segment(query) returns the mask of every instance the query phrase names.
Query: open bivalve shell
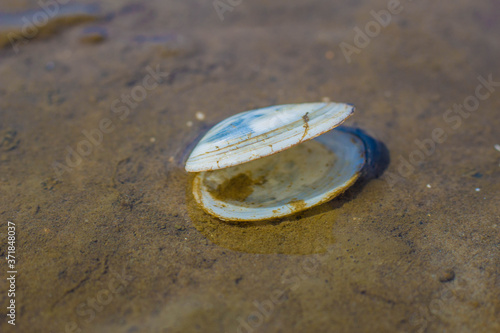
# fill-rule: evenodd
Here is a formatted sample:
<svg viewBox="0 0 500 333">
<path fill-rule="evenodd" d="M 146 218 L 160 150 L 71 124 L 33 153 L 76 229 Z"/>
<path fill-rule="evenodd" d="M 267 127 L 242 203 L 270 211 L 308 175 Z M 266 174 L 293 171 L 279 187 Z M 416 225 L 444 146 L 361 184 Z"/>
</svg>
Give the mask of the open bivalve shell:
<svg viewBox="0 0 500 333">
<path fill-rule="evenodd" d="M 356 181 L 365 162 L 365 150 L 363 142 L 356 135 L 340 130 L 330 131 L 339 125 L 353 113 L 355 107 L 342 103 L 308 103 L 275 106 L 244 112 L 230 117 L 213 127 L 200 141 L 191 154 L 186 163 L 186 170 L 190 172 L 200 172 L 193 179 L 193 193 L 197 202 L 206 212 L 223 220 L 236 221 L 252 221 L 278 218 L 293 214 L 328 201 L 343 192 Z"/>
</svg>

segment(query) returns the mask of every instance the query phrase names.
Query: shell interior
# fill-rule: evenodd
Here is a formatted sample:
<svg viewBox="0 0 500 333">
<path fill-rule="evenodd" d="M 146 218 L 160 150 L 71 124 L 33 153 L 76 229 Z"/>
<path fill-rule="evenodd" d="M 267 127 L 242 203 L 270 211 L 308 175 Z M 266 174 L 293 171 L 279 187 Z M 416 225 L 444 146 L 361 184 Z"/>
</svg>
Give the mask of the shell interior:
<svg viewBox="0 0 500 333">
<path fill-rule="evenodd" d="M 186 163 L 186 171 L 193 172 L 215 170 L 237 165 L 282 151 L 300 143 L 311 139 L 326 132 L 339 125 L 353 113 L 354 109 L 352 105 L 341 103 L 306 103 L 303 104 L 279 105 L 240 113 L 226 119 L 213 127 L 200 141 L 194 149 Z"/>
<path fill-rule="evenodd" d="M 205 211 L 223 220 L 238 221 L 252 221 L 277 218 L 293 214 L 330 200 L 344 191 L 355 182 L 365 162 L 365 148 L 360 138 L 353 134 L 339 130 L 334 130 L 317 138 L 279 153 L 246 163 L 224 169 L 202 172 L 196 175 L 193 181 L 193 193 L 196 200 Z"/>
</svg>

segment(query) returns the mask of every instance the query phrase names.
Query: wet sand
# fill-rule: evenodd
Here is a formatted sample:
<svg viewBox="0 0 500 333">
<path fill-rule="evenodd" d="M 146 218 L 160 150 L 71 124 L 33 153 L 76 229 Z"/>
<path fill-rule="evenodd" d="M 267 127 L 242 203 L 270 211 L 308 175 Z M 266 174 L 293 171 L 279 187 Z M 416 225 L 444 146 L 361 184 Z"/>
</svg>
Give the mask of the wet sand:
<svg viewBox="0 0 500 333">
<path fill-rule="evenodd" d="M 16 223 L 16 328 L 0 320 L 0 332 L 500 332 L 500 137 L 499 4 L 494 1 L 404 1 L 396 8 L 387 1 L 326 2 L 322 1 L 243 1 L 219 14 L 211 2 L 154 0 L 146 3 L 119 1 L 94 7 L 92 2 L 67 3 L 74 8 L 50 14 L 34 2 L 1 3 L 0 10 L 0 233 L 0 258 L 7 261 L 7 221 Z M 330 202 L 290 217 L 261 223 L 225 223 L 206 214 L 194 202 L 183 163 L 196 141 L 215 123 L 238 112 L 271 105 L 325 100 L 354 103 L 357 112 L 343 125 L 361 130 L 386 148 L 387 156 L 347 192 Z M 1 266 L 0 303 L 4 309 L 9 303 L 6 265 Z M 37 32 L 28 36 L 22 18 L 32 22 L 36 13 L 45 13 L 48 22 L 34 26 Z M 392 12 L 390 19 L 379 11 Z"/>
</svg>

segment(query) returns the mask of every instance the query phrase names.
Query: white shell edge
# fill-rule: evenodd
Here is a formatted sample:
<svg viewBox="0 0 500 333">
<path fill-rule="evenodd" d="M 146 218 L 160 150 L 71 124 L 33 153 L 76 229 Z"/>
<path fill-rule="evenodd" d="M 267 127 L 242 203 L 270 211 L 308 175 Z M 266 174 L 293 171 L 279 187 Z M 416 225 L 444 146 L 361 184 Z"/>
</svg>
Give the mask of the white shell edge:
<svg viewBox="0 0 500 333">
<path fill-rule="evenodd" d="M 271 155 L 318 136 L 338 126 L 354 112 L 354 107 L 348 103 L 311 103 L 280 105 L 243 112 L 228 118 L 214 126 L 200 141 L 190 154 L 185 166 L 186 171 L 193 172 L 216 170 L 240 164 L 259 158 Z M 265 123 L 252 127 L 252 120 L 252 115 L 264 112 L 270 112 L 278 108 L 287 108 L 288 115 L 281 115 L 281 117 L 294 117 L 294 120 L 300 119 L 305 115 L 309 114 L 310 119 L 307 126 L 298 125 L 294 123 L 280 127 L 272 136 L 256 134 L 248 139 L 248 132 L 241 133 L 236 127 L 234 133 L 235 143 L 228 142 L 231 138 L 224 138 L 226 142 L 222 142 L 219 150 L 214 150 L 214 144 L 206 141 L 215 135 L 217 131 L 226 127 L 240 118 L 249 124 L 245 124 L 247 128 L 251 128 L 254 132 L 259 130 Z"/>
</svg>

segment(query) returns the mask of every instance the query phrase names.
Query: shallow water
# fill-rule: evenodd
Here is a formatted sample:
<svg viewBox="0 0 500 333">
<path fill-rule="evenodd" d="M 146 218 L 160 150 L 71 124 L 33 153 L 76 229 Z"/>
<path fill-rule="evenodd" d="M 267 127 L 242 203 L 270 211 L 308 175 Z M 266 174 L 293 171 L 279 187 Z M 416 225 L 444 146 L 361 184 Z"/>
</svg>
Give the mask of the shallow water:
<svg viewBox="0 0 500 333">
<path fill-rule="evenodd" d="M 0 2 L 0 214 L 1 256 L 5 258 L 7 221 L 15 222 L 17 234 L 16 328 L 0 320 L 1 332 L 238 332 L 371 332 L 500 331 L 500 207 L 500 135 L 499 8 L 497 1 L 404 1 L 395 9 L 386 1 L 244 1 L 219 15 L 212 2 L 151 0 L 147 2 L 115 1 L 97 6 L 91 1 L 70 2 L 51 17 L 37 2 Z M 326 100 L 353 103 L 357 109 L 345 126 L 361 129 L 386 147 L 391 162 L 384 169 L 372 164 L 374 177 L 365 178 L 339 198 L 289 218 L 264 223 L 224 223 L 202 212 L 193 200 L 183 162 L 196 140 L 217 122 L 240 111 L 272 105 Z M 7 283 L 0 284 L 0 304 L 9 304 Z M 33 24 L 36 13 L 46 13 L 47 24 Z M 23 17 L 35 26 L 36 33 L 26 34 Z M 8 36 L 13 32 L 18 35 L 13 43 Z"/>
</svg>

